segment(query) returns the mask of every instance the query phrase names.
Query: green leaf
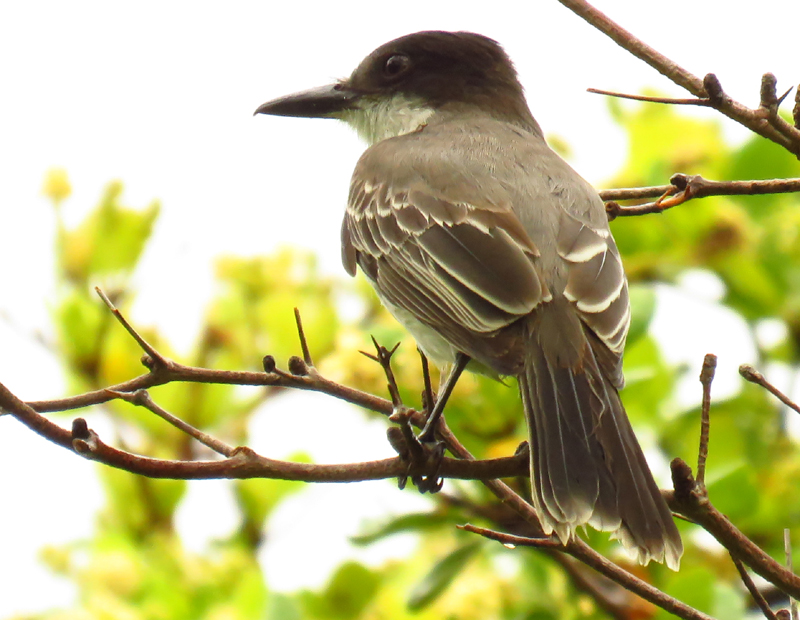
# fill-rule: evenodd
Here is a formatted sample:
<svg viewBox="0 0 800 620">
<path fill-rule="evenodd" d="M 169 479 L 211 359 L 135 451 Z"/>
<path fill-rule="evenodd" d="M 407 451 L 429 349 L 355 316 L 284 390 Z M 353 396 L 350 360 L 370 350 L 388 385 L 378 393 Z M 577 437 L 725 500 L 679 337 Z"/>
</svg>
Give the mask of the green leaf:
<svg viewBox="0 0 800 620">
<path fill-rule="evenodd" d="M 679 572 L 667 575 L 666 583 L 663 589 L 666 593 L 699 610 L 710 614 L 715 598 L 715 583 L 716 579 L 714 573 L 701 566 L 695 567 L 685 567 Z M 660 608 L 655 618 L 666 620 L 674 620 L 674 616 Z"/>
<path fill-rule="evenodd" d="M 65 294 L 55 310 L 55 320 L 59 335 L 59 344 L 68 368 L 89 377 L 95 377 L 99 369 L 101 349 L 99 339 L 108 323 L 110 315 L 102 304 L 92 300 L 82 291 L 71 290 Z"/>
<path fill-rule="evenodd" d="M 377 593 L 381 580 L 380 576 L 357 562 L 346 562 L 339 567 L 321 594 L 306 592 L 303 596 L 303 602 L 312 617 L 336 620 L 347 620 L 359 616 Z"/>
<path fill-rule="evenodd" d="M 631 320 L 627 340 L 629 345 L 635 342 L 646 333 L 655 311 L 656 303 L 656 295 L 652 286 L 645 284 L 631 284 L 629 287 L 629 293 L 631 308 Z"/>
<path fill-rule="evenodd" d="M 436 529 L 456 521 L 446 514 L 426 512 L 420 513 L 407 514 L 389 520 L 377 525 L 371 529 L 349 538 L 354 545 L 365 546 L 397 533 L 406 532 L 419 532 Z"/>
<path fill-rule="evenodd" d="M 787 150 L 771 141 L 758 136 L 753 136 L 737 150 L 733 152 L 729 166 L 723 178 L 744 180 L 757 179 L 789 178 L 798 176 L 800 169 L 797 159 L 790 154 Z M 756 216 L 769 216 L 769 208 L 774 206 L 778 203 L 786 200 L 787 196 L 778 194 L 732 197 Z"/>
<path fill-rule="evenodd" d="M 427 575 L 420 580 L 410 593 L 407 605 L 410 610 L 415 611 L 422 610 L 436 600 L 468 565 L 470 560 L 484 547 L 482 541 L 473 541 L 457 548 L 434 565 Z"/>
<path fill-rule="evenodd" d="M 270 593 L 267 602 L 267 610 L 265 620 L 304 620 L 301 607 L 298 601 L 291 597 L 280 593 Z"/>
<path fill-rule="evenodd" d="M 60 261 L 67 278 L 77 283 L 86 283 L 97 277 L 120 273 L 127 274 L 134 268 L 149 238 L 160 209 L 159 203 L 153 202 L 146 210 L 138 211 L 123 207 L 120 202 L 122 183 L 114 182 L 107 187 L 97 208 L 74 230 L 63 232 L 60 245 Z"/>
<path fill-rule="evenodd" d="M 714 476 L 707 484 L 709 497 L 717 509 L 723 512 L 727 517 L 735 522 L 739 519 L 750 515 L 758 509 L 760 497 L 760 492 L 755 475 L 750 464 L 746 463 L 740 463 L 730 468 L 727 472 L 714 471 Z M 715 440 L 720 441 L 716 427 L 712 431 Z"/>
</svg>

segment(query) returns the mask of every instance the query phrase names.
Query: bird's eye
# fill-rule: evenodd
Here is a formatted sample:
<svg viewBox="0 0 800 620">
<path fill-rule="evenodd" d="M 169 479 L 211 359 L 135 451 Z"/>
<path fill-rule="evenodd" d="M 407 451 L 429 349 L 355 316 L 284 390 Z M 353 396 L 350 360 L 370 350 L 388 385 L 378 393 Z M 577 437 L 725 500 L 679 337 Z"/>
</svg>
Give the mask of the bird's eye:
<svg viewBox="0 0 800 620">
<path fill-rule="evenodd" d="M 389 57 L 384 64 L 384 74 L 388 77 L 396 77 L 408 70 L 411 64 L 409 57 L 402 54 L 397 54 Z"/>
</svg>

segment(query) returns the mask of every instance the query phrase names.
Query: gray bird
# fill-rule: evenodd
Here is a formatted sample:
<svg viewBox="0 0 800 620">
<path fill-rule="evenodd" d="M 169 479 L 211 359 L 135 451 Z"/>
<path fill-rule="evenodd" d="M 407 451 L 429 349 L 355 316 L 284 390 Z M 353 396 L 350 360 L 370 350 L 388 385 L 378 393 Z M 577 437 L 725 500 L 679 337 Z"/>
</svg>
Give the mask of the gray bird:
<svg viewBox="0 0 800 620">
<path fill-rule="evenodd" d="M 613 534 L 642 564 L 655 559 L 676 570 L 683 550 L 679 533 L 648 467 L 617 392 L 623 385 L 622 358 L 630 317 L 627 283 L 603 204 L 596 191 L 546 144 L 542 131 L 529 110 L 513 64 L 496 41 L 470 32 L 430 32 L 415 33 L 389 42 L 368 55 L 346 80 L 264 103 L 256 112 L 270 115 L 342 119 L 370 144 L 355 167 L 341 234 L 343 263 L 350 276 L 360 267 L 389 311 L 409 330 L 427 356 L 440 365 L 453 364 L 450 388 L 467 363 L 489 374 L 516 376 L 528 424 L 533 504 L 545 532 L 567 542 L 584 523 Z"/>
</svg>

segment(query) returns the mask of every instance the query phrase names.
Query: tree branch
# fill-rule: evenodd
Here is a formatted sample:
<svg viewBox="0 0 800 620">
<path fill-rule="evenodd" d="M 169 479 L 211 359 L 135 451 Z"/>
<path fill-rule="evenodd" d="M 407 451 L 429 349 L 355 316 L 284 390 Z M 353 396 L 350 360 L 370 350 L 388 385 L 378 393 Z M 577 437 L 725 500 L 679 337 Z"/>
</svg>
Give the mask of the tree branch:
<svg viewBox="0 0 800 620">
<path fill-rule="evenodd" d="M 739 373 L 743 378 L 764 388 L 776 397 L 785 405 L 797 412 L 800 413 L 800 406 L 769 382 L 763 375 L 750 365 L 744 364 L 739 367 Z"/>
<path fill-rule="evenodd" d="M 753 110 L 734 100 L 725 93 L 717 77 L 709 72 L 702 80 L 642 41 L 616 23 L 603 13 L 584 0 L 559 0 L 559 2 L 609 37 L 624 49 L 645 62 L 676 84 L 689 92 L 700 100 L 709 102 L 696 105 L 708 105 L 754 132 L 782 146 L 796 157 L 800 158 L 800 130 L 782 120 L 777 113 L 777 105 L 765 110 L 763 106 Z M 762 87 L 762 94 L 766 91 Z"/>
<path fill-rule="evenodd" d="M 606 203 L 606 210 L 611 220 L 619 216 L 635 216 L 661 212 L 685 203 L 692 199 L 713 196 L 740 195 L 756 195 L 800 192 L 800 178 L 734 181 L 718 181 L 708 180 L 699 175 L 689 175 L 678 173 L 670 178 L 671 185 L 636 188 L 603 190 L 598 193 Z M 647 198 L 658 197 L 655 202 L 629 206 L 621 206 L 615 201 Z"/>
<path fill-rule="evenodd" d="M 777 620 L 775 613 L 770 609 L 769 605 L 750 577 L 743 563 L 732 554 L 730 556 L 744 584 L 757 606 L 768 620 Z"/>
<path fill-rule="evenodd" d="M 579 538 L 575 537 L 567 544 L 558 548 L 640 597 L 686 620 L 713 620 L 709 616 L 677 600 L 631 574 L 596 552 Z M 520 515 L 536 532 L 534 540 L 539 541 L 536 546 L 543 546 L 541 541 L 548 538 L 543 532 L 537 516 L 532 506 L 500 479 L 486 479 L 481 482 L 504 503 Z M 474 459 L 470 452 L 461 444 L 448 428 L 444 427 L 441 431 L 441 435 L 449 450 L 459 457 L 467 460 Z"/>
<path fill-rule="evenodd" d="M 700 381 L 703 387 L 702 405 L 701 412 L 701 423 L 700 444 L 698 454 L 698 461 L 696 483 L 705 491 L 705 475 L 706 463 L 708 455 L 708 447 L 710 428 L 709 413 L 711 399 L 710 392 L 716 368 L 717 358 L 714 354 L 707 354 L 704 359 L 700 376 Z"/>
<path fill-rule="evenodd" d="M 724 547 L 732 554 L 743 561 L 762 577 L 775 585 L 787 594 L 796 598 L 800 597 L 800 579 L 771 557 L 747 537 L 713 506 L 706 495 L 702 493 L 694 480 L 690 467 L 680 459 L 674 459 L 671 464 L 675 494 L 667 499 L 671 509 L 687 517 L 705 529 Z"/>
</svg>

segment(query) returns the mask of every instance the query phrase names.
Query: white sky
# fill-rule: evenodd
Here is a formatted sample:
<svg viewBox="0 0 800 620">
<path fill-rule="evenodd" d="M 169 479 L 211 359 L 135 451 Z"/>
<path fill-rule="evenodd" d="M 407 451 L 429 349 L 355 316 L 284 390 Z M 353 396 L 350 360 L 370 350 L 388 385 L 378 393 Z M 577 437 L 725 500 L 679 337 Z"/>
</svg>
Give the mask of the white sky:
<svg viewBox="0 0 800 620">
<path fill-rule="evenodd" d="M 38 399 L 63 393 L 56 364 L 34 340 L 33 333 L 47 330 L 52 292 L 52 210 L 39 191 L 47 168 L 66 167 L 75 192 L 64 208 L 73 222 L 94 206 L 106 182 L 116 178 L 125 182 L 125 203 L 143 207 L 158 198 L 164 206 L 155 237 L 135 282 L 140 295 L 133 319 L 140 324 L 158 323 L 170 338 L 188 347 L 211 287 L 211 259 L 220 253 L 261 254 L 281 243 L 315 248 L 328 271 L 340 274 L 338 233 L 350 172 L 363 147 L 349 130 L 330 121 L 251 117 L 256 106 L 269 99 L 347 75 L 364 55 L 391 38 L 422 29 L 474 30 L 500 40 L 516 62 L 533 111 L 546 132 L 566 139 L 575 154 L 572 165 L 597 184 L 624 161 L 624 138 L 610 122 L 603 97 L 584 93 L 587 86 L 634 93 L 650 85 L 680 97 L 683 92 L 552 0 L 521 2 L 276 2 L 170 2 L 143 0 L 134 3 L 70 1 L 0 3 L 0 190 L 0 381 L 24 398 Z M 89 535 L 99 498 L 91 466 L 31 435 L 13 420 L 2 416 L 0 466 L 0 616 L 71 601 L 69 588 L 56 586 L 33 562 L 36 547 Z M 761 74 L 770 70 L 778 76 L 779 92 L 800 81 L 795 30 L 800 13 L 798 0 L 760 0 L 756 6 L 717 0 L 673 0 L 667 4 L 630 0 L 597 0 L 597 5 L 663 53 L 699 75 L 714 70 L 730 95 L 755 106 Z M 745 343 L 705 332 L 692 335 L 691 342 L 673 342 L 673 360 L 688 356 L 699 364 L 703 353 L 729 347 L 717 374 L 729 373 L 751 353 Z M 55 598 L 42 597 L 43 583 Z M 743 135 L 728 122 L 731 136 Z M 313 183 L 298 173 L 313 173 Z"/>
</svg>

